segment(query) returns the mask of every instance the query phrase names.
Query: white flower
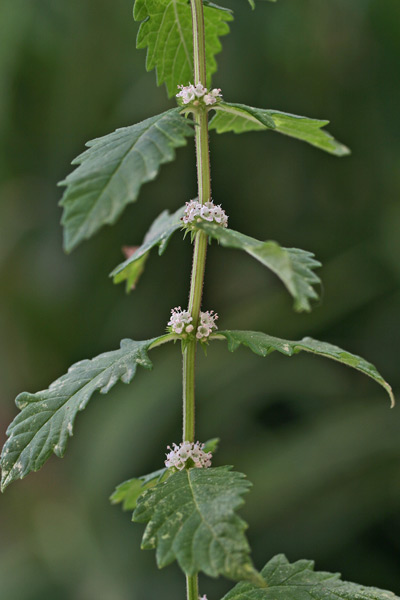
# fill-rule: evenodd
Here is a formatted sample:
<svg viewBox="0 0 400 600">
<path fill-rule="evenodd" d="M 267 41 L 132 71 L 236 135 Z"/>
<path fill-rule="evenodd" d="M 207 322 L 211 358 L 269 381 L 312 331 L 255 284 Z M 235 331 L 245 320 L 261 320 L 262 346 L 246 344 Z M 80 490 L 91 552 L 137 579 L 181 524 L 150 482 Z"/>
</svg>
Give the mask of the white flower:
<svg viewBox="0 0 400 600">
<path fill-rule="evenodd" d="M 180 470 L 184 469 L 189 459 L 193 462 L 189 464 L 190 467 L 194 466 L 196 468 L 207 468 L 211 466 L 211 462 L 212 456 L 211 452 L 204 452 L 204 445 L 197 441 L 196 443 L 185 441 L 178 445 L 174 443 L 172 448 L 169 446 L 167 447 L 170 452 L 166 454 L 165 466 L 168 468 L 170 467 L 174 467 Z"/>
<path fill-rule="evenodd" d="M 199 600 L 207 600 L 207 596 L 205 595 L 204 594 L 201 598 L 199 595 Z"/>
<path fill-rule="evenodd" d="M 221 97 L 222 99 L 221 89 L 215 88 L 209 92 L 207 88 L 200 83 L 196 84 L 197 85 L 190 84 L 187 86 L 179 85 L 178 88 L 180 90 L 176 95 L 177 98 L 181 98 L 183 103 L 185 105 L 190 103 L 196 99 L 203 101 L 205 105 L 212 105 L 216 103 Z"/>
<path fill-rule="evenodd" d="M 202 204 L 196 200 L 187 201 L 183 218 L 182 219 L 184 224 L 187 225 L 194 222 L 199 218 L 210 222 L 214 222 L 224 227 L 228 227 L 228 218 L 225 212 L 221 207 L 221 205 L 216 205 L 211 201 Z"/>
<path fill-rule="evenodd" d="M 185 332 L 189 333 L 193 331 L 193 325 L 190 324 L 192 320 L 193 320 L 189 311 L 182 311 L 181 306 L 171 309 L 171 316 L 168 326 L 171 327 L 171 331 L 179 335 Z"/>
<path fill-rule="evenodd" d="M 200 322 L 197 328 L 196 334 L 196 338 L 201 341 L 206 340 L 212 332 L 218 328 L 215 322 L 218 318 L 218 314 L 213 311 L 209 311 L 205 312 L 200 312 Z"/>
</svg>

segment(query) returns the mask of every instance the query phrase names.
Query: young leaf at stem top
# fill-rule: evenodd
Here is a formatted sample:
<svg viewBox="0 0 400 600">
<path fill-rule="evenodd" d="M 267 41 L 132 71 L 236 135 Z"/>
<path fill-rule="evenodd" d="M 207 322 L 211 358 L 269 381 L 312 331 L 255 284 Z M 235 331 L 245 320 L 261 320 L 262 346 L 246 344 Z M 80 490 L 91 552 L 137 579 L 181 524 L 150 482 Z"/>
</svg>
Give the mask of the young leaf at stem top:
<svg viewBox="0 0 400 600">
<path fill-rule="evenodd" d="M 390 397 L 391 407 L 395 406 L 395 401 L 391 386 L 387 383 L 373 365 L 357 355 L 352 354 L 334 345 L 307 337 L 299 341 L 291 341 L 271 336 L 260 332 L 246 331 L 222 331 L 210 337 L 216 339 L 226 338 L 228 342 L 228 349 L 233 352 L 242 344 L 257 354 L 264 357 L 274 351 L 277 351 L 287 356 L 292 356 L 302 351 L 304 351 L 329 358 L 360 371 L 374 380 L 384 388 Z"/>
<path fill-rule="evenodd" d="M 78 412 L 84 410 L 94 392 L 99 391 L 104 395 L 120 380 L 124 383 L 130 383 L 136 372 L 137 364 L 151 370 L 152 364 L 146 353 L 152 345 L 173 339 L 173 336 L 167 336 L 139 342 L 128 339 L 122 340 L 120 349 L 101 354 L 93 359 L 81 361 L 71 366 L 67 373 L 52 383 L 48 389 L 34 394 L 23 392 L 16 399 L 16 405 L 21 411 L 9 426 L 7 432 L 9 438 L 4 445 L 1 456 L 1 466 L 2 472 L 1 485 L 2 491 L 14 480 L 25 477 L 29 472 L 39 470 L 52 453 L 59 457 L 64 455 L 69 437 L 73 435 L 74 420 Z"/>
<path fill-rule="evenodd" d="M 244 534 L 247 525 L 234 513 L 243 503 L 242 495 L 246 493 L 251 485 L 241 473 L 233 472 L 227 466 L 215 468 L 199 469 L 185 469 L 170 476 L 164 483 L 160 483 L 144 492 L 138 500 L 132 520 L 140 522 L 148 522 L 143 538 L 142 549 L 156 549 L 157 564 L 160 568 L 168 565 L 176 559 L 184 572 L 188 575 L 193 575 L 201 571 L 211 576 L 215 577 L 221 574 L 230 579 L 251 581 L 257 585 L 264 585 L 263 581 L 251 562 L 249 545 Z"/>
<path fill-rule="evenodd" d="M 350 151 L 347 147 L 336 140 L 323 128 L 330 123 L 326 120 L 312 119 L 271 109 L 260 109 L 241 104 L 221 102 L 215 108 L 216 113 L 210 122 L 210 130 L 214 129 L 219 133 L 231 132 L 240 133 L 251 131 L 260 131 L 269 129 L 306 142 L 324 151 L 340 157 L 348 155 Z"/>
<path fill-rule="evenodd" d="M 280 278 L 294 299 L 294 309 L 298 311 L 311 311 L 310 301 L 318 299 L 318 295 L 312 285 L 320 284 L 320 279 L 312 270 L 322 265 L 314 257 L 312 253 L 303 250 L 292 248 L 283 248 L 273 241 L 262 242 L 233 230 L 222 228 L 216 224 L 203 221 L 198 221 L 194 226 L 220 242 L 222 246 L 243 250 L 269 268 Z"/>
<path fill-rule="evenodd" d="M 142 184 L 155 179 L 161 164 L 172 161 L 175 157 L 175 148 L 186 145 L 186 137 L 194 135 L 191 121 L 181 116 L 179 108 L 175 108 L 131 126 L 122 128 L 110 134 L 87 143 L 89 149 L 75 159 L 72 164 L 80 165 L 59 184 L 67 187 L 60 204 L 64 209 L 62 220 L 64 228 L 64 247 L 68 253 L 85 239 L 90 237 L 106 224 L 110 225 L 115 223 L 127 204 L 136 201 Z"/>
<path fill-rule="evenodd" d="M 268 562 L 261 572 L 263 578 L 266 584 L 265 588 L 257 588 L 252 583 L 242 582 L 238 584 L 224 596 L 222 600 L 275 600 L 280 599 L 293 600 L 400 600 L 393 593 L 375 588 L 363 586 L 341 580 L 339 573 L 314 572 L 314 561 L 306 560 L 300 560 L 290 564 L 285 555 L 277 555 Z"/>
<path fill-rule="evenodd" d="M 137 48 L 147 48 L 146 70 L 156 69 L 158 86 L 165 82 L 169 98 L 177 94 L 177 85 L 186 85 L 193 80 L 193 44 L 192 15 L 189 0 L 135 0 L 133 16 L 136 21 L 142 21 L 137 36 Z M 211 81 L 211 76 L 217 69 L 215 55 L 220 52 L 222 48 L 219 38 L 229 32 L 228 22 L 234 19 L 230 11 L 211 4 L 204 6 L 204 18 L 206 42 L 207 86 Z"/>
</svg>

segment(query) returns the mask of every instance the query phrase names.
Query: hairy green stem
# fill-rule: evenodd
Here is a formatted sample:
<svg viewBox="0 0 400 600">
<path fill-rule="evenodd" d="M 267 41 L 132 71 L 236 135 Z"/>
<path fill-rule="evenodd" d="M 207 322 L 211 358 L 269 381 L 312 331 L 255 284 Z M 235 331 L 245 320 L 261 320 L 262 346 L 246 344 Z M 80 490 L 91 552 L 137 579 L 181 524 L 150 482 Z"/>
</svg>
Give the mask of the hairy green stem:
<svg viewBox="0 0 400 600">
<path fill-rule="evenodd" d="M 199 596 L 198 587 L 198 579 L 197 575 L 192 575 L 194 576 L 186 576 L 187 592 L 187 600 L 198 600 Z"/>
<path fill-rule="evenodd" d="M 211 199 L 211 189 L 210 166 L 208 136 L 208 115 L 205 107 L 199 107 L 194 116 L 195 126 L 196 158 L 199 202 L 203 204 Z M 196 340 L 190 340 L 183 349 L 183 440 L 195 442 L 195 378 Z M 206 235 L 202 232 L 198 232 L 195 237 L 188 309 L 193 319 L 192 323 L 195 331 L 199 322 L 208 240 Z M 194 55 L 194 84 L 200 83 L 206 86 L 205 32 L 203 6 L 203 0 L 191 0 Z M 187 587 L 187 600 L 198 600 L 198 576 L 196 575 L 186 577 Z"/>
</svg>

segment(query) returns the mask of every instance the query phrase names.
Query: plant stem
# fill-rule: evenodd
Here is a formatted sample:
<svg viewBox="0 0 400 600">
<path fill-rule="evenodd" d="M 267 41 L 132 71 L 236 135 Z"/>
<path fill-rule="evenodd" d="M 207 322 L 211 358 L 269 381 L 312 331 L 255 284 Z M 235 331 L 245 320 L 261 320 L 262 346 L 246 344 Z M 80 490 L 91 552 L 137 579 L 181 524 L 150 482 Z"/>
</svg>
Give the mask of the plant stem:
<svg viewBox="0 0 400 600">
<path fill-rule="evenodd" d="M 208 134 L 208 115 L 205 107 L 199 107 L 195 114 L 195 129 L 196 157 L 198 188 L 198 201 L 203 204 L 211 199 L 211 185 Z M 183 349 L 183 441 L 195 442 L 195 376 L 196 340 L 190 340 Z M 191 313 L 193 327 L 196 332 L 200 313 L 208 238 L 203 232 L 198 232 L 195 237 L 188 309 Z M 203 6 L 203 0 L 191 0 L 194 56 L 194 84 L 202 83 L 206 87 L 206 71 L 205 32 Z M 198 576 L 196 575 L 186 577 L 187 587 L 187 600 L 198 600 Z"/>
<path fill-rule="evenodd" d="M 199 596 L 198 589 L 198 579 L 197 575 L 192 575 L 194 576 L 187 576 L 186 578 L 187 590 L 187 600 L 198 600 Z"/>
</svg>

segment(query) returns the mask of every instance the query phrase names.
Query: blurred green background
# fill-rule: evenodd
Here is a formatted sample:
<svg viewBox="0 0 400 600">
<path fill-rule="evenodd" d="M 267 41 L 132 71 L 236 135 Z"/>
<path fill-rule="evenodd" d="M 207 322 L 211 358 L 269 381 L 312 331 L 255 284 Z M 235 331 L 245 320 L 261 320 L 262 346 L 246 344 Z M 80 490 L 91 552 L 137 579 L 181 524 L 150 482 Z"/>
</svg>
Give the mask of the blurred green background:
<svg viewBox="0 0 400 600">
<path fill-rule="evenodd" d="M 254 14 L 243 0 L 232 2 L 236 17 L 219 59 L 219 75 L 213 79 L 228 100 L 331 120 L 330 132 L 353 149 L 352 157 L 341 160 L 274 133 L 212 136 L 213 196 L 230 214 L 230 226 L 252 236 L 314 251 L 324 266 L 320 273 L 324 283 L 322 301 L 309 316 L 293 314 L 290 299 L 278 281 L 250 257 L 212 245 L 209 254 L 204 306 L 219 311 L 221 327 L 255 329 L 293 339 L 312 334 L 369 358 L 399 391 L 400 270 L 400 3 L 396 0 L 281 0 L 276 4 L 259 2 Z M 70 171 L 69 162 L 83 149 L 85 141 L 174 106 L 144 67 L 145 51 L 135 51 L 136 25 L 131 18 L 132 0 L 0 0 L 0 437 L 16 413 L 12 399 L 21 391 L 43 389 L 73 362 L 117 347 L 122 337 L 145 339 L 163 332 L 171 307 L 186 303 L 191 260 L 190 242 L 176 235 L 162 259 L 154 253 L 135 293 L 126 297 L 123 286 L 113 286 L 107 275 L 121 259 L 121 245 L 139 243 L 150 224 L 164 207 L 175 209 L 196 194 L 192 143 L 178 151 L 176 163 L 164 166 L 157 181 L 144 186 L 138 203 L 130 206 L 114 228 L 106 228 L 67 257 L 62 251 L 58 182 Z M 243 348 L 231 356 L 222 342 L 198 359 L 198 438 L 222 437 L 215 464 L 233 464 L 255 483 L 242 514 L 248 521 L 255 563 L 260 568 L 274 553 L 285 552 L 290 559 L 315 558 L 319 569 L 343 572 L 344 578 L 400 591 L 400 412 L 390 409 L 384 390 L 360 374 L 313 356 L 259 358 Z M 9 600 L 128 600 L 184 598 L 183 579 L 175 565 L 157 572 L 153 553 L 138 550 L 143 526 L 130 524 L 130 516 L 107 502 L 116 483 L 160 467 L 166 445 L 180 438 L 181 401 L 179 347 L 155 349 L 153 374 L 141 370 L 130 387 L 119 385 L 107 396 L 96 395 L 78 421 L 64 460 L 52 458 L 41 472 L 11 486 L 0 500 L 0 597 Z M 231 586 L 227 581 L 202 579 L 201 591 L 214 600 Z"/>
</svg>

